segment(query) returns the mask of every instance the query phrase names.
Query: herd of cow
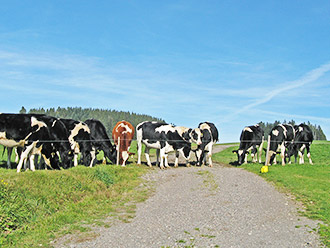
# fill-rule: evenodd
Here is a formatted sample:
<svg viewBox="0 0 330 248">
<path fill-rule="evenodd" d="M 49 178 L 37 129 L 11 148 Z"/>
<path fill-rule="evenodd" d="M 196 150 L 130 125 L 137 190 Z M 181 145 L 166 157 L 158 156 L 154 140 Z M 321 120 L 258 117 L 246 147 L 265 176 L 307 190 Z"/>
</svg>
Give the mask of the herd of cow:
<svg viewBox="0 0 330 248">
<path fill-rule="evenodd" d="M 8 154 L 7 167 L 11 169 L 11 163 L 10 159 L 13 148 L 15 148 L 17 161 L 17 172 L 20 172 L 23 166 L 27 169 L 35 170 L 35 156 L 41 157 L 38 168 L 65 169 L 78 165 L 78 156 L 80 155 L 82 164 L 91 167 L 96 163 L 96 156 L 98 152 L 103 151 L 105 161 L 107 157 L 114 164 L 116 163 L 124 166 L 131 153 L 129 151 L 132 140 L 134 136 L 134 128 L 129 122 L 123 121 L 117 123 L 113 129 L 112 133 L 112 137 L 114 144 L 111 143 L 104 126 L 99 120 L 89 119 L 84 122 L 70 119 L 58 118 L 41 114 L 0 114 L 0 144 L 7 148 Z M 149 155 L 150 148 L 157 149 L 157 166 L 159 162 L 160 155 L 160 168 L 168 167 L 168 153 L 172 151 L 176 152 L 175 166 L 178 166 L 178 158 L 181 153 L 189 166 L 189 160 L 191 153 L 196 153 L 197 164 L 207 163 L 212 167 L 212 161 L 211 157 L 213 144 L 218 141 L 218 131 L 213 123 L 207 122 L 200 123 L 195 129 L 171 125 L 165 123 L 145 121 L 136 126 L 137 145 L 138 157 L 138 164 L 141 164 L 142 143 L 145 145 L 145 155 L 147 160 L 147 164 L 151 166 Z M 196 149 L 191 148 L 192 143 L 198 144 Z"/>
<path fill-rule="evenodd" d="M 268 137 L 268 142 L 265 165 L 276 164 L 276 154 L 280 153 L 282 161 L 282 165 L 285 165 L 287 158 L 290 164 L 291 162 L 291 157 L 295 156 L 295 162 L 297 162 L 297 156 L 299 156 L 299 164 L 304 163 L 304 151 L 306 150 L 310 165 L 313 164 L 311 159 L 310 150 L 310 146 L 313 140 L 313 134 L 308 125 L 302 123 L 302 124 L 293 126 L 289 124 L 279 124 L 272 129 Z M 259 125 L 245 127 L 243 130 L 240 137 L 240 145 L 238 150 L 234 150 L 233 153 L 237 153 L 238 159 L 238 164 L 247 163 L 247 154 L 251 151 L 252 162 L 256 162 L 259 154 L 259 163 L 261 163 L 261 156 L 263 148 L 264 138 L 264 132 Z"/>
</svg>

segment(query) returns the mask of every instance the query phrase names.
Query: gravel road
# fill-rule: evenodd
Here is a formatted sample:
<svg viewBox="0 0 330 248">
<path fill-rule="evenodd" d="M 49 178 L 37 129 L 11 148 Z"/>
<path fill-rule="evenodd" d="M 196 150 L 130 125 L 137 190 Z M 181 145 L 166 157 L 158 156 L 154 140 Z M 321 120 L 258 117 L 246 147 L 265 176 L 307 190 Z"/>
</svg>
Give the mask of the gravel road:
<svg viewBox="0 0 330 248">
<path fill-rule="evenodd" d="M 95 237 L 91 240 L 78 243 L 73 239 L 69 242 L 56 242 L 54 247 L 108 247 L 191 247 L 317 247 L 321 247 L 318 236 L 312 229 L 317 227 L 317 222 L 308 219 L 299 215 L 299 204 L 295 203 L 289 196 L 279 192 L 271 185 L 258 176 L 239 168 L 222 166 L 214 163 L 214 167 L 182 167 L 163 170 L 154 170 L 145 176 L 148 181 L 155 182 L 156 189 L 154 194 L 146 201 L 137 205 L 136 217 L 128 223 L 116 222 L 110 228 L 100 227 L 94 229 Z M 220 146 L 216 152 L 226 147 Z"/>
</svg>

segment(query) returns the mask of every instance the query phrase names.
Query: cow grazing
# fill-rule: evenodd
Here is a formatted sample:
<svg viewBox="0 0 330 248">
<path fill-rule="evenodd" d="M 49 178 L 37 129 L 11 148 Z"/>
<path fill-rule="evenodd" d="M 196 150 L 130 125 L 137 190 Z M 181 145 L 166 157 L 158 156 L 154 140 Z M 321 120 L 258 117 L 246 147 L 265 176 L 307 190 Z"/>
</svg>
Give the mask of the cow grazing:
<svg viewBox="0 0 330 248">
<path fill-rule="evenodd" d="M 125 164 L 129 157 L 132 153 L 129 152 L 130 147 L 134 134 L 135 131 L 133 125 L 126 121 L 121 121 L 117 123 L 113 129 L 112 133 L 112 137 L 115 145 L 116 145 L 119 156 L 119 163 L 123 166 L 125 166 Z"/>
<path fill-rule="evenodd" d="M 50 142 L 51 140 L 49 129 L 46 123 L 36 117 L 25 114 L 0 114 L 0 144 L 10 148 L 15 147 L 22 147 L 23 149 L 17 168 L 17 172 L 20 172 L 23 164 L 30 156 L 30 167 L 33 172 L 35 170 L 34 161 L 34 154 L 41 154 L 47 166 L 54 168 L 59 168 L 58 159 L 53 155 L 55 150 L 52 143 Z"/>
<path fill-rule="evenodd" d="M 104 153 L 104 161 L 102 162 L 106 162 L 106 156 L 114 165 L 116 162 L 116 146 L 112 144 L 106 131 L 106 129 L 102 123 L 98 120 L 94 119 L 89 119 L 84 122 L 89 126 L 91 137 L 93 141 L 93 145 L 96 150 L 98 151 L 102 150 Z"/>
<path fill-rule="evenodd" d="M 243 129 L 240 136 L 240 145 L 238 150 L 233 150 L 233 153 L 236 153 L 238 157 L 238 164 L 240 165 L 244 162 L 246 165 L 247 161 L 247 157 L 250 150 L 251 152 L 252 161 L 253 163 L 257 162 L 258 152 L 259 150 L 259 163 L 261 163 L 261 158 L 264 140 L 264 132 L 262 128 L 258 125 L 253 125 L 255 126 L 248 126 Z"/>
<path fill-rule="evenodd" d="M 182 136 L 188 130 L 181 127 L 175 127 L 169 124 L 157 122 L 146 121 L 137 125 L 136 129 L 137 135 L 138 164 L 140 165 L 141 163 L 142 143 L 145 144 L 145 155 L 147 160 L 147 164 L 151 167 L 152 166 L 149 155 L 149 151 L 151 148 L 155 149 L 159 149 L 159 154 L 157 151 L 157 165 L 160 155 L 160 168 L 169 167 L 168 162 L 168 152 L 175 151 L 181 153 L 185 160 L 188 166 L 188 161 L 190 157 L 191 148 L 191 144 L 187 140 L 191 140 L 188 136 L 192 137 L 196 134 L 191 132 L 193 131 L 188 132 L 187 139 L 186 141 Z M 178 161 L 176 158 L 175 166 L 178 166 Z"/>
<path fill-rule="evenodd" d="M 198 147 L 196 151 L 197 160 L 197 164 L 201 165 L 207 163 L 207 158 L 209 167 L 213 167 L 212 158 L 211 160 L 212 154 L 213 144 L 215 144 L 219 139 L 219 135 L 218 131 L 216 127 L 213 123 L 207 122 L 203 122 L 199 124 L 198 128 L 201 130 L 202 134 L 202 144 L 198 145 Z M 206 157 L 205 153 L 207 153 Z"/>
<path fill-rule="evenodd" d="M 30 116 L 34 116 L 40 119 L 46 123 L 48 125 L 50 133 L 50 139 L 54 142 L 52 143 L 56 151 L 57 156 L 60 158 L 61 162 L 60 161 L 60 166 L 65 169 L 72 167 L 73 154 L 71 150 L 70 145 L 68 141 L 69 133 L 67 128 L 65 124 L 58 118 L 42 114 L 29 114 Z"/>
<path fill-rule="evenodd" d="M 74 154 L 74 166 L 78 166 L 78 155 L 81 154 L 83 160 L 83 164 L 86 166 L 93 167 L 95 160 L 95 149 L 92 144 L 92 140 L 89 127 L 83 122 L 70 119 L 65 119 L 61 118 L 60 120 L 64 123 L 68 131 L 68 138 L 70 145 L 71 150 Z"/>
<path fill-rule="evenodd" d="M 303 164 L 304 162 L 304 151 L 306 148 L 307 154 L 307 156 L 310 164 L 313 164 L 310 153 L 310 145 L 312 144 L 313 140 L 313 134 L 309 126 L 305 124 L 301 123 L 303 124 L 297 125 L 295 127 L 295 137 L 293 143 L 289 144 L 288 147 L 287 152 L 287 156 L 290 161 L 290 158 L 293 154 L 295 157 L 295 164 L 297 161 L 297 155 L 299 155 L 299 164 Z"/>
<path fill-rule="evenodd" d="M 295 135 L 295 131 L 292 125 L 286 124 L 279 124 L 273 128 L 269 134 L 270 138 L 267 150 L 266 161 L 265 165 L 269 165 L 273 163 L 276 164 L 276 155 L 279 150 L 280 150 L 281 157 L 282 161 L 282 165 L 285 165 L 285 152 L 286 148 L 289 144 L 293 142 Z"/>
</svg>

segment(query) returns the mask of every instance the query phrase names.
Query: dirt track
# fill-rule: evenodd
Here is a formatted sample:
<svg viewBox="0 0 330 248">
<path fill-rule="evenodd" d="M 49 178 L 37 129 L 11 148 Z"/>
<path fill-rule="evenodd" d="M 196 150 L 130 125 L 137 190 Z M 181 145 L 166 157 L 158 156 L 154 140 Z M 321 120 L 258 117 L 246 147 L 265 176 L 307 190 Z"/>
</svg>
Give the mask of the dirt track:
<svg viewBox="0 0 330 248">
<path fill-rule="evenodd" d="M 215 163 L 213 168 L 205 167 L 182 167 L 163 170 L 155 170 L 145 176 L 149 182 L 155 182 L 156 188 L 155 194 L 145 202 L 137 205 L 136 217 L 129 223 L 118 222 L 109 228 L 95 228 L 97 238 L 79 243 L 73 240 L 69 243 L 58 242 L 57 247 L 277 247 L 320 247 L 318 236 L 312 229 L 317 227 L 317 223 L 298 215 L 298 205 L 288 196 L 279 192 L 271 185 L 258 176 L 236 167 L 225 167 Z M 224 149 L 221 145 L 216 151 Z"/>
</svg>

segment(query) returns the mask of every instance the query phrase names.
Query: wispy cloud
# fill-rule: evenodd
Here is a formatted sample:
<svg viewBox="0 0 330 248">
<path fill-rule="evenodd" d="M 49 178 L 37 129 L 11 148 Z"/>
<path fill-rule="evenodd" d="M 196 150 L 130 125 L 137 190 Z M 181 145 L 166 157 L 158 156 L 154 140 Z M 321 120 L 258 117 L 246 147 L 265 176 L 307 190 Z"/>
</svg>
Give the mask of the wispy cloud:
<svg viewBox="0 0 330 248">
<path fill-rule="evenodd" d="M 230 121 L 236 118 L 240 113 L 245 112 L 254 108 L 259 105 L 264 104 L 270 101 L 277 96 L 283 93 L 299 88 L 308 84 L 312 83 L 317 80 L 321 77 L 326 73 L 330 71 L 330 63 L 328 63 L 308 72 L 303 76 L 299 79 L 282 84 L 278 85 L 276 89 L 269 91 L 271 92 L 265 92 L 265 94 L 262 94 L 261 97 L 252 103 L 247 105 L 243 106 L 239 109 L 233 113 L 227 116 L 226 121 Z"/>
</svg>

